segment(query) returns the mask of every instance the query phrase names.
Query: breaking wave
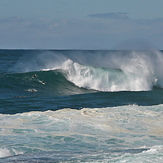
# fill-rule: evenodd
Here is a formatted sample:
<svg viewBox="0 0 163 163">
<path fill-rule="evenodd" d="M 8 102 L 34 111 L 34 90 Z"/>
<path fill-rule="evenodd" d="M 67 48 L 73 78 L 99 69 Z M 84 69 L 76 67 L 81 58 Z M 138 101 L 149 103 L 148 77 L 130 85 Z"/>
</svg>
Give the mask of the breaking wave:
<svg viewBox="0 0 163 163">
<path fill-rule="evenodd" d="M 39 79 L 33 81 L 41 81 L 45 80 L 47 84 L 51 87 L 49 89 L 60 92 L 64 92 L 66 90 L 74 90 L 67 94 L 84 93 L 92 90 L 99 91 L 113 92 L 118 91 L 148 91 L 153 89 L 153 87 L 157 87 L 161 88 L 163 85 L 163 79 L 162 75 L 163 65 L 163 56 L 161 52 L 157 51 L 96 51 L 98 52 L 87 51 L 73 52 L 71 53 L 62 53 L 62 54 L 54 52 L 36 55 L 30 59 L 21 61 L 21 67 L 19 63 L 14 67 L 18 70 L 22 69 L 21 70 L 26 77 L 31 81 L 30 76 L 34 73 L 38 74 Z M 32 88 L 28 88 L 29 90 Z"/>
</svg>

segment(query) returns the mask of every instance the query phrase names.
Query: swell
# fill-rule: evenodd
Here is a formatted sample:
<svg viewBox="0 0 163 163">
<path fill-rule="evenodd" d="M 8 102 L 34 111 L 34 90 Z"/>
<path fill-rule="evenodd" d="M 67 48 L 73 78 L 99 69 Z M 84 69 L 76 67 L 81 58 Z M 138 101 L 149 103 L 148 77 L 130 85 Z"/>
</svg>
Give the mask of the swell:
<svg viewBox="0 0 163 163">
<path fill-rule="evenodd" d="M 68 60 L 62 65 L 62 69 L 58 69 L 43 71 L 35 71 L 31 72 L 21 73 L 1 74 L 0 77 L 1 83 L 0 88 L 3 93 L 1 96 L 5 96 L 4 92 L 11 96 L 26 96 L 32 93 L 40 96 L 53 95 L 61 96 L 66 95 L 80 94 L 89 93 L 97 91 L 109 92 L 128 91 L 140 91 L 145 90 L 145 87 L 141 85 L 138 88 L 138 81 L 139 77 L 135 74 L 128 74 L 124 72 L 120 69 L 115 69 L 98 67 L 82 65 L 78 63 Z M 151 79 L 146 87 L 148 87 L 149 91 L 151 87 L 155 89 L 160 89 L 162 88 L 152 83 L 153 77 Z M 143 82 L 146 82 L 146 77 Z M 142 80 L 139 81 L 142 82 Z"/>
<path fill-rule="evenodd" d="M 10 70 L 12 72 L 22 72 L 20 73 L 11 74 L 7 75 L 7 80 L 9 80 L 8 86 L 17 88 L 18 90 L 17 86 L 22 86 L 23 89 L 29 87 L 28 91 L 32 91 L 32 87 L 33 88 L 40 91 L 38 92 L 45 93 L 43 92 L 53 93 L 57 95 L 77 94 L 89 92 L 92 92 L 92 90 L 108 92 L 131 91 L 148 91 L 154 88 L 158 89 L 163 87 L 163 79 L 162 74 L 163 66 L 162 64 L 163 60 L 163 56 L 161 52 L 157 51 L 90 51 L 75 51 L 71 50 L 69 51 L 37 51 L 33 55 L 30 50 L 28 55 L 23 54 L 21 58 L 17 62 Z M 32 75 L 36 73 L 38 78 L 33 79 Z M 46 85 L 44 86 L 41 82 L 45 79 Z M 11 81 L 9 77 L 13 77 Z M 16 79 L 20 77 L 20 81 Z M 1 76 L 3 80 L 3 76 L 1 75 Z M 3 83 L 5 84 L 5 80 Z"/>
</svg>

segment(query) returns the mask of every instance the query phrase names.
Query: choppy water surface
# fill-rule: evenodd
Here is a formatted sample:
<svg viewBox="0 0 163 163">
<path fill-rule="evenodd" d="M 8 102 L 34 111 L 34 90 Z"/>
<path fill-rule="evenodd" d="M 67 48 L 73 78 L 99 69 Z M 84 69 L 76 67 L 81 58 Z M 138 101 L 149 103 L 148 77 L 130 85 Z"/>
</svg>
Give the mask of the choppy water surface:
<svg viewBox="0 0 163 163">
<path fill-rule="evenodd" d="M 163 98 L 163 80 L 162 76 L 163 64 L 163 55 L 161 51 L 89 51 L 61 50 L 57 51 L 25 50 L 0 50 L 0 79 L 1 81 L 0 90 L 0 162 L 163 162 Z"/>
</svg>

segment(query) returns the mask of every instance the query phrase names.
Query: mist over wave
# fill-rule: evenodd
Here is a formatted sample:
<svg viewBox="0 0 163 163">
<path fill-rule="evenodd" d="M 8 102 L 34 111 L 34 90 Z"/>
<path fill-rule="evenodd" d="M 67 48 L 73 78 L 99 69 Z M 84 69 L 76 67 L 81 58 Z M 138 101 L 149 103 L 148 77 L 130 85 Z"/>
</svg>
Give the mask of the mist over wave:
<svg viewBox="0 0 163 163">
<path fill-rule="evenodd" d="M 90 89 L 101 91 L 146 91 L 150 90 L 155 86 L 163 87 L 163 79 L 162 74 L 163 66 L 162 64 L 163 60 L 163 56 L 162 52 L 154 50 L 149 51 L 53 51 L 43 52 L 39 54 L 26 57 L 20 60 L 16 65 L 14 69 L 17 71 L 26 72 L 32 71 L 36 71 L 61 70 L 66 78 L 68 80 L 77 86 L 81 88 L 85 88 Z"/>
</svg>

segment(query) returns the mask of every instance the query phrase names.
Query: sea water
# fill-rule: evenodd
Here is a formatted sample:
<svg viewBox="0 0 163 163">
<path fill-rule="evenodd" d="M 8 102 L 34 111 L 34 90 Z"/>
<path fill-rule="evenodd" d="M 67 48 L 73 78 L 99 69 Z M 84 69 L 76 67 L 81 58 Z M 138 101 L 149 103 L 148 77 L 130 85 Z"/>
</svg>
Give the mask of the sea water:
<svg viewBox="0 0 163 163">
<path fill-rule="evenodd" d="M 159 163 L 163 162 L 163 77 L 163 53 L 157 50 L 141 51 L 129 51 L 75 50 L 0 50 L 0 155 L 0 162 L 134 162 L 155 162 Z"/>
</svg>

